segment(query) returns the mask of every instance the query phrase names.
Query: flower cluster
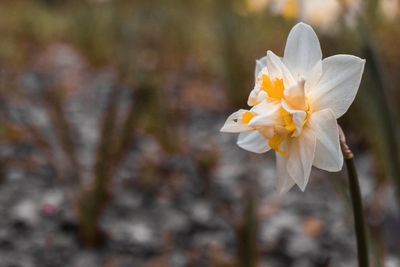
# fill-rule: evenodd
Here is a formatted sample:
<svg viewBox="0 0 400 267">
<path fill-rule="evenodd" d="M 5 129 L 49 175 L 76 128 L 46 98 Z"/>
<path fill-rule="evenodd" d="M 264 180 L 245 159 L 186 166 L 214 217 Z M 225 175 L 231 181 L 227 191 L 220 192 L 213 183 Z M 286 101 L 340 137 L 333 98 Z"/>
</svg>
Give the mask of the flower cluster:
<svg viewBox="0 0 400 267">
<path fill-rule="evenodd" d="M 242 109 L 230 115 L 220 131 L 227 132 L 240 133 L 237 143 L 243 149 L 257 153 L 263 153 L 272 149 L 276 151 L 277 171 L 278 180 L 277 185 L 279 192 L 287 192 L 295 183 L 304 191 L 309 179 L 312 166 L 331 172 L 341 170 L 343 163 L 343 157 L 340 149 L 337 119 L 346 112 L 356 96 L 360 83 L 365 63 L 365 60 L 349 55 L 337 55 L 322 59 L 322 54 L 318 38 L 312 28 L 308 24 L 300 23 L 293 28 L 289 34 L 285 49 L 283 58 L 279 57 L 269 50 L 266 56 L 256 61 L 255 79 L 255 86 L 248 99 L 249 110 Z"/>
</svg>

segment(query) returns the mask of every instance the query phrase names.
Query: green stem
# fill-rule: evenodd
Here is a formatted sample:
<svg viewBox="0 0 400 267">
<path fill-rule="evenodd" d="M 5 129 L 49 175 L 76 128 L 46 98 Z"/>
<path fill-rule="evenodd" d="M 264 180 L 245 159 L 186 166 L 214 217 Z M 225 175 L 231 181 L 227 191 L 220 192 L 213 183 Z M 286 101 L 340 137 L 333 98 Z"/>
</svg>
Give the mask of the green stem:
<svg viewBox="0 0 400 267">
<path fill-rule="evenodd" d="M 354 158 L 345 160 L 348 174 L 349 182 L 349 186 L 354 218 L 356 236 L 357 240 L 358 260 L 360 267 L 368 267 L 369 265 L 367 242 L 364 219 L 363 214 L 363 207 L 360 190 L 357 174 L 356 168 L 354 162 Z"/>
<path fill-rule="evenodd" d="M 368 243 L 366 233 L 366 229 L 363 212 L 363 207 L 360 189 L 357 172 L 354 161 L 354 156 L 352 152 L 347 145 L 343 131 L 339 128 L 341 148 L 346 164 L 348 175 L 350 196 L 352 204 L 354 221 L 354 226 L 356 235 L 358 259 L 359 267 L 369 267 L 369 262 Z"/>
</svg>

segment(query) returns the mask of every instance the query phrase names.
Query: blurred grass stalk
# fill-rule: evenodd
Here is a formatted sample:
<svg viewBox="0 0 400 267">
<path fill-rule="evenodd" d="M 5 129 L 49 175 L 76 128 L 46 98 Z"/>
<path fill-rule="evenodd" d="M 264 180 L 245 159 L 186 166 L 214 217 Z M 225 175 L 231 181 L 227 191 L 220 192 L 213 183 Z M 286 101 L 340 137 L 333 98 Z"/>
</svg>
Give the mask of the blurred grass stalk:
<svg viewBox="0 0 400 267">
<path fill-rule="evenodd" d="M 72 128 L 69 124 L 67 120 L 63 105 L 63 95 L 62 95 L 64 91 L 60 87 L 53 90 L 47 90 L 44 94 L 44 99 L 46 108 L 47 107 L 49 115 L 60 144 L 66 155 L 71 167 L 71 175 L 73 182 L 79 184 L 81 181 L 80 172 L 80 168 L 76 154 L 73 135 L 74 137 L 75 135 Z"/>
<path fill-rule="evenodd" d="M 105 109 L 101 132 L 101 137 L 97 153 L 97 157 L 94 169 L 94 177 L 89 187 L 82 190 L 78 204 L 79 235 L 84 245 L 88 247 L 94 247 L 102 241 L 102 234 L 99 228 L 99 223 L 102 212 L 110 196 L 110 188 L 112 176 L 112 166 L 113 162 L 111 149 L 113 140 L 112 139 L 115 130 L 116 116 L 116 107 L 117 91 L 116 89 L 112 89 L 109 99 L 107 108 Z"/>
<path fill-rule="evenodd" d="M 243 201 L 242 202 L 244 206 L 243 211 L 243 217 L 238 229 L 238 233 L 237 242 L 238 240 L 237 257 L 238 267 L 256 267 L 258 264 L 258 252 L 257 239 L 258 233 L 257 198 L 257 192 L 255 183 L 255 179 L 250 179 L 245 183 L 248 183 L 244 191 Z"/>
<path fill-rule="evenodd" d="M 398 202 L 398 206 L 400 209 L 400 177 L 398 143 L 397 136 L 398 136 L 396 124 L 394 122 L 394 116 L 389 107 L 391 106 L 386 95 L 390 93 L 389 86 L 386 81 L 389 80 L 385 76 L 383 69 L 382 63 L 380 62 L 375 43 L 370 35 L 367 27 L 363 21 L 360 25 L 362 36 L 365 41 L 365 46 L 364 50 L 365 56 L 368 60 L 368 65 L 371 73 L 378 86 L 381 90 L 375 90 L 375 88 L 369 90 L 371 97 L 381 112 L 378 114 L 381 114 L 377 120 L 379 124 L 378 130 L 385 132 L 381 135 L 385 137 L 376 141 L 383 147 L 381 149 L 382 161 L 390 179 L 391 179 L 396 187 L 396 193 Z"/>
<path fill-rule="evenodd" d="M 135 96 L 131 93 L 128 112 L 121 122 L 118 107 L 119 96 L 120 90 L 115 87 L 111 91 L 108 100 L 107 106 L 103 113 L 103 117 L 101 129 L 101 136 L 98 148 L 96 161 L 92 180 L 88 187 L 82 187 L 78 202 L 78 212 L 79 234 L 82 243 L 87 247 L 95 247 L 100 245 L 104 241 L 104 237 L 99 225 L 101 217 L 108 202 L 111 196 L 112 180 L 119 166 L 129 152 L 132 144 L 135 139 L 135 125 L 141 112 L 134 101 Z"/>
<path fill-rule="evenodd" d="M 396 187 L 396 193 L 399 210 L 400 208 L 400 171 L 399 164 L 400 162 L 398 136 L 398 130 L 395 121 L 397 114 L 393 114 L 396 110 L 391 111 L 392 104 L 388 96 L 391 92 L 389 80 L 385 73 L 385 69 L 381 61 L 377 45 L 370 31 L 370 25 L 376 22 L 379 8 L 378 2 L 375 0 L 368 0 L 366 7 L 365 14 L 360 16 L 359 20 L 358 27 L 364 46 L 364 53 L 367 60 L 370 73 L 377 86 L 380 90 L 376 90 L 376 87 L 370 86 L 368 92 L 372 101 L 373 101 L 379 111 L 377 115 L 376 122 L 378 129 L 382 134 L 378 135 L 384 138 L 379 138 L 376 141 L 380 147 L 381 161 L 386 171 L 388 176 L 392 181 Z"/>
<path fill-rule="evenodd" d="M 165 150 L 169 152 L 173 152 L 179 149 L 177 142 L 173 137 L 176 133 L 171 133 L 172 129 L 165 124 L 170 120 L 165 118 L 165 111 L 168 109 L 162 103 L 163 99 L 160 90 L 157 86 L 142 84 L 130 94 L 130 100 L 128 110 L 126 116 L 121 116 L 118 108 L 120 99 L 121 90 L 117 88 L 112 89 L 108 98 L 107 106 L 103 113 L 103 117 L 100 142 L 98 148 L 96 161 L 92 180 L 88 187 L 82 188 L 78 202 L 78 211 L 79 235 L 82 242 L 86 247 L 95 247 L 100 245 L 104 240 L 104 236 L 99 225 L 101 217 L 110 199 L 111 195 L 112 181 L 118 168 L 131 150 L 133 144 L 136 139 L 136 134 L 139 127 L 143 127 L 147 131 L 155 135 Z"/>
<path fill-rule="evenodd" d="M 221 45 L 222 49 L 224 66 L 226 70 L 225 75 L 225 81 L 227 85 L 227 93 L 229 102 L 233 106 L 243 106 L 244 102 L 243 102 L 247 95 L 247 91 L 242 89 L 246 88 L 246 83 L 244 78 L 243 80 L 243 74 L 245 72 L 242 55 L 242 52 L 238 46 L 236 38 L 238 37 L 237 31 L 240 31 L 241 24 L 241 18 L 234 12 L 233 7 L 235 1 L 227 0 L 218 0 L 216 3 L 216 7 L 217 13 L 220 18 L 221 32 Z"/>
</svg>

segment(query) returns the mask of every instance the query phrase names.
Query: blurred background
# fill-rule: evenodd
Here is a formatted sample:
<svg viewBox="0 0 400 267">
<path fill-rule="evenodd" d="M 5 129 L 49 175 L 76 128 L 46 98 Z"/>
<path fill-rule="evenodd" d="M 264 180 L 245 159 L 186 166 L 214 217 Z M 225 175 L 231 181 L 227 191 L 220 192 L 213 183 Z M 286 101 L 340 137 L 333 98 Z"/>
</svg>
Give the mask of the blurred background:
<svg viewBox="0 0 400 267">
<path fill-rule="evenodd" d="M 400 0 L 394 0 L 154 0 L 41 0 L 2 0 L 0 7 L 0 267 L 160 267 L 256 267 L 335 267 L 356 266 L 355 239 L 345 173 L 328 173 L 314 169 L 305 194 L 296 188 L 281 196 L 275 189 L 276 176 L 273 153 L 259 155 L 246 152 L 236 146 L 236 136 L 218 132 L 228 114 L 246 106 L 247 97 L 254 84 L 255 59 L 261 58 L 269 49 L 282 56 L 289 29 L 299 20 L 312 24 L 319 37 L 324 57 L 336 54 L 353 54 L 367 59 L 365 73 L 356 101 L 346 115 L 339 120 L 347 135 L 349 144 L 355 152 L 367 217 L 372 267 L 400 267 L 400 183 L 398 118 L 400 95 Z"/>
</svg>

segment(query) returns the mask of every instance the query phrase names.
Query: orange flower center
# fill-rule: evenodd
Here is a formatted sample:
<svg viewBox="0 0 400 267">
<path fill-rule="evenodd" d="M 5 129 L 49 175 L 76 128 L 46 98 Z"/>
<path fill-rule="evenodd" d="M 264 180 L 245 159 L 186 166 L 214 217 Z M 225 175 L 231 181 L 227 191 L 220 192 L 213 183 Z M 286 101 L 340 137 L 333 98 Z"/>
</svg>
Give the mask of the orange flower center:
<svg viewBox="0 0 400 267">
<path fill-rule="evenodd" d="M 243 124 L 248 124 L 250 121 L 255 115 L 253 112 L 248 111 L 246 112 L 242 115 L 242 119 L 241 119 Z"/>
<path fill-rule="evenodd" d="M 283 98 L 284 96 L 284 87 L 283 80 L 281 79 L 275 79 L 273 82 L 268 75 L 264 74 L 262 76 L 262 89 L 268 94 L 271 99 L 275 100 L 279 100 Z"/>
</svg>

